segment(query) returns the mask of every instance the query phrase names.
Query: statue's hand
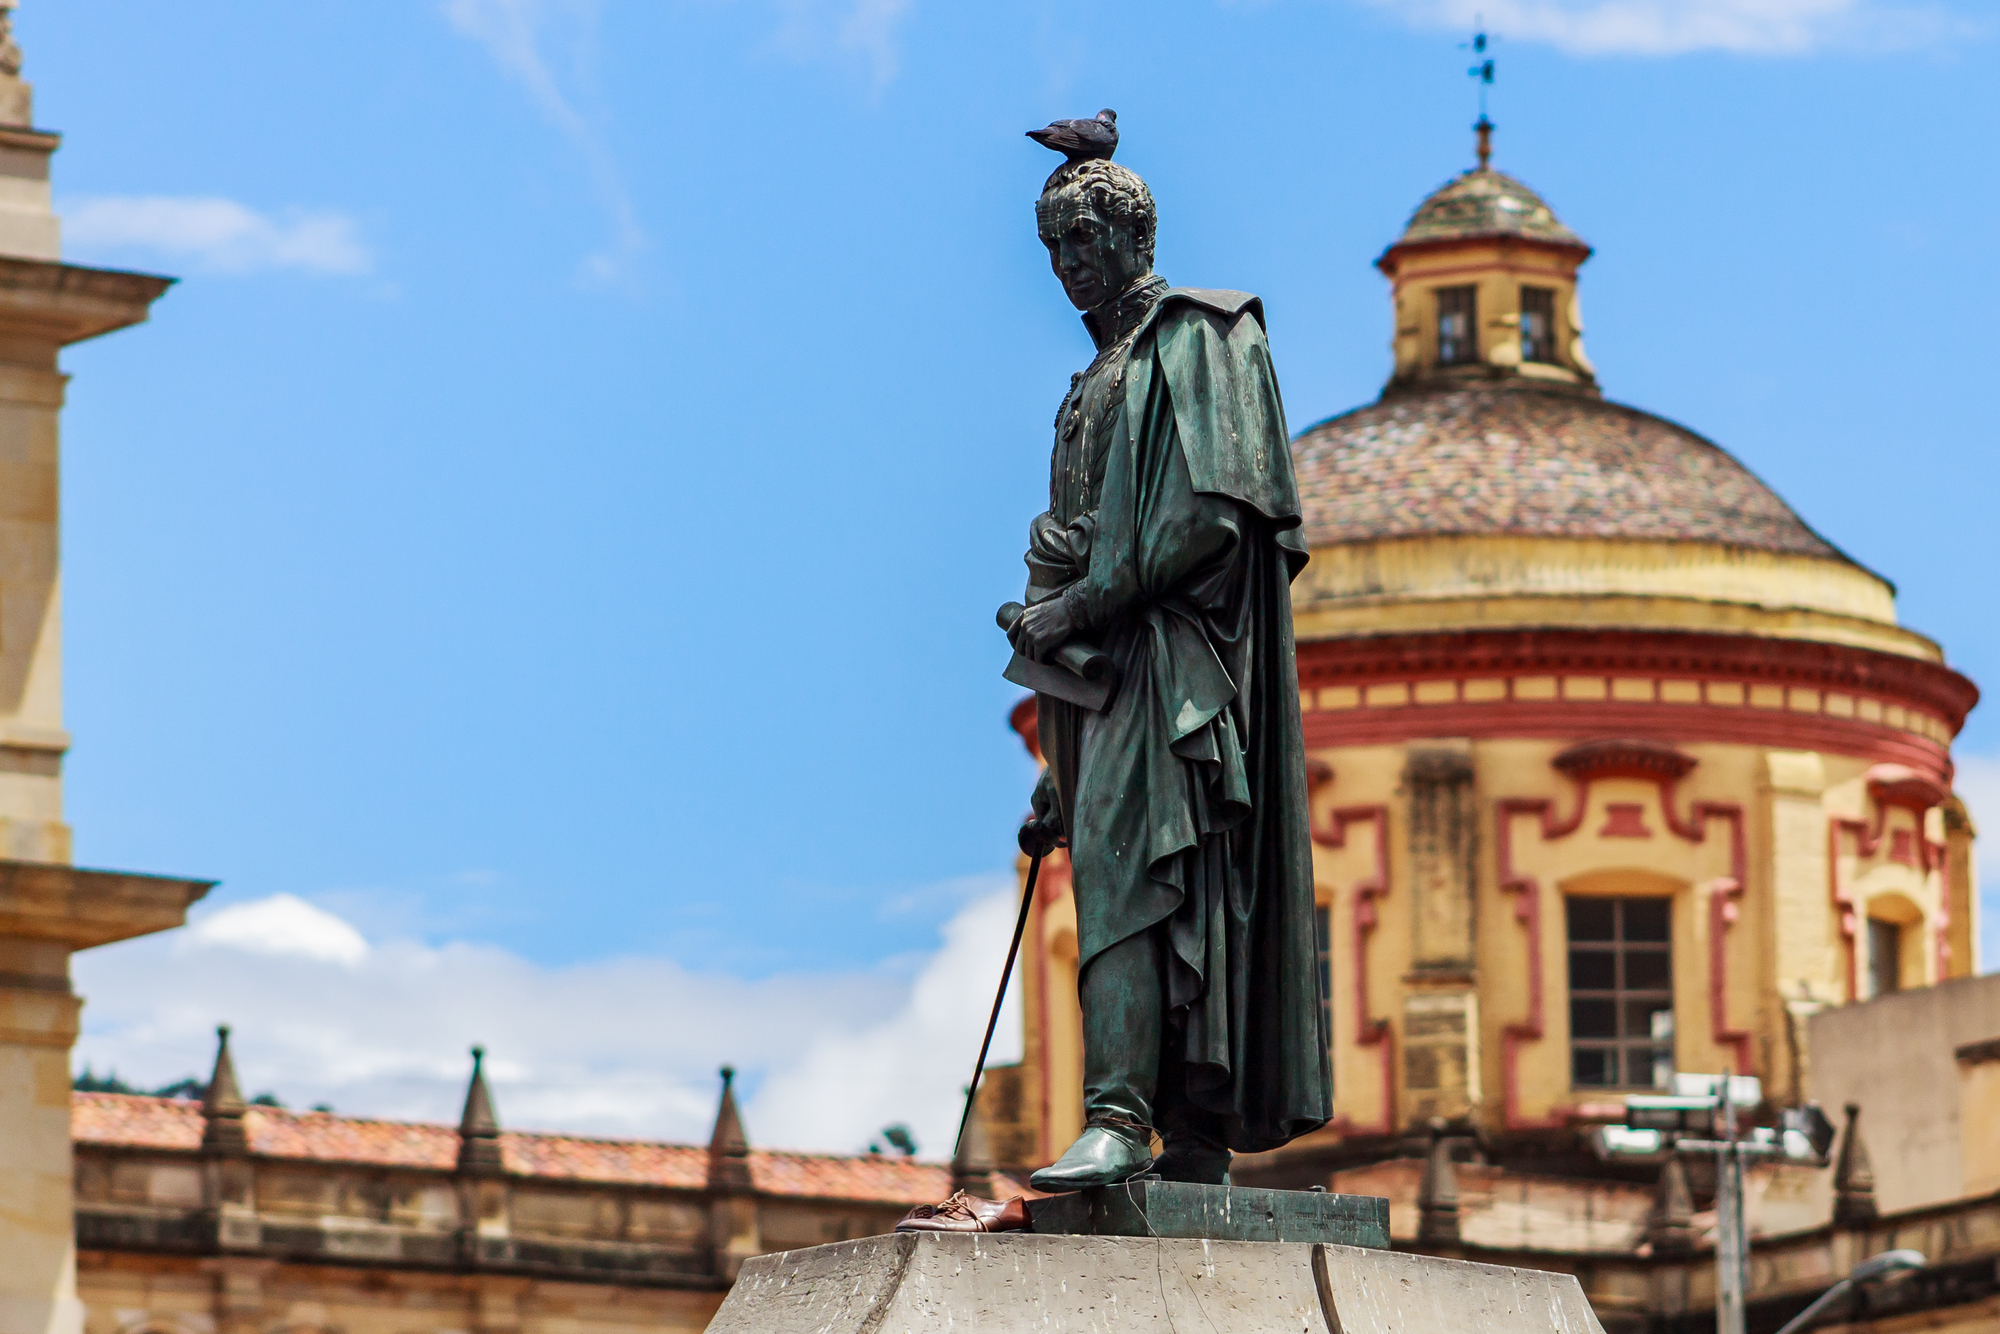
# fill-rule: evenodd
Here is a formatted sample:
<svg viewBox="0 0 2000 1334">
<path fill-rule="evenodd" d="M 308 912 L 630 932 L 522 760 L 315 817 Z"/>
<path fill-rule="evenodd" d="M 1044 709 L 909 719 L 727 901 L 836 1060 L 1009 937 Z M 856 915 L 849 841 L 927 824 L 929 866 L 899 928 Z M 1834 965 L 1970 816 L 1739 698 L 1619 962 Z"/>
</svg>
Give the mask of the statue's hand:
<svg viewBox="0 0 2000 1334">
<path fill-rule="evenodd" d="M 1038 781 L 1031 800 L 1032 815 L 1022 825 L 1017 837 L 1018 846 L 1030 857 L 1043 857 L 1055 849 L 1066 845 L 1062 823 L 1051 774 L 1046 768 Z"/>
<path fill-rule="evenodd" d="M 1017 624 L 1013 637 L 1015 645 L 1025 656 L 1038 660 L 1068 640 L 1075 630 L 1064 599 L 1056 596 L 1027 608 Z"/>
</svg>

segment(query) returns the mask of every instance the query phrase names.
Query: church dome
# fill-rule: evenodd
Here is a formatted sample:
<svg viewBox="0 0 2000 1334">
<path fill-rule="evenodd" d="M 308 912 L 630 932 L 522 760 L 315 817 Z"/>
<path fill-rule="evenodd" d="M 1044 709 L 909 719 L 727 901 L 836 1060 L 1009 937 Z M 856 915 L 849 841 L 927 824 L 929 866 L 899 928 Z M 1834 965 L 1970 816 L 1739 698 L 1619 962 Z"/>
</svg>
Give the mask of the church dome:
<svg viewBox="0 0 2000 1334">
<path fill-rule="evenodd" d="M 1532 189 L 1488 166 L 1491 127 L 1481 121 L 1478 165 L 1427 198 L 1377 264 L 1391 285 L 1394 368 L 1379 400 L 1309 427 L 1292 444 L 1310 563 L 1292 589 L 1300 643 L 1398 634 L 1697 632 L 1835 643 L 1939 662 L 1938 646 L 1897 623 L 1893 586 L 1830 544 L 1730 452 L 1672 421 L 1603 399 L 1584 342 L 1577 270 L 1591 252 Z"/>
<path fill-rule="evenodd" d="M 1307 534 L 1312 547 L 1372 539 L 1453 534 L 1692 541 L 1845 561 L 1844 555 L 1818 535 L 1771 489 L 1719 446 L 1665 419 L 1580 392 L 1476 383 L 1391 396 L 1315 425 L 1298 436 L 1293 447 Z"/>
<path fill-rule="evenodd" d="M 1466 171 L 1426 198 L 1414 213 L 1396 245 L 1403 246 L 1498 237 L 1516 237 L 1586 249 L 1581 239 L 1558 219 L 1551 208 L 1536 192 L 1515 178 L 1487 167 Z"/>
</svg>

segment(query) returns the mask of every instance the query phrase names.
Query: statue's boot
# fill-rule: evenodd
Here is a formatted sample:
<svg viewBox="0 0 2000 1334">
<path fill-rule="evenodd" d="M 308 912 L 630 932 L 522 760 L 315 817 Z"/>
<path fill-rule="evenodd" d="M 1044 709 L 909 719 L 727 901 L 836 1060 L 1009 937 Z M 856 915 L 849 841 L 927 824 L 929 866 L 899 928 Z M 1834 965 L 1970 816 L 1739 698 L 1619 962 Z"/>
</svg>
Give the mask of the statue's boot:
<svg viewBox="0 0 2000 1334">
<path fill-rule="evenodd" d="M 1152 1170 L 1164 1180 L 1226 1186 L 1230 1184 L 1229 1171 L 1232 1155 L 1219 1133 L 1208 1128 L 1171 1124 L 1176 1118 L 1167 1115 L 1161 1128 L 1163 1150 Z"/>
<path fill-rule="evenodd" d="M 1221 1115 L 1195 1103 L 1188 1095 L 1188 1081 L 1182 1055 L 1186 1038 L 1177 1025 L 1171 1026 L 1161 1066 L 1157 1104 L 1157 1119 L 1163 1150 L 1152 1170 L 1164 1180 L 1226 1186 L 1230 1184 L 1229 1170 L 1232 1156 L 1226 1142 L 1226 1121 Z"/>
<path fill-rule="evenodd" d="M 1055 1193 L 1117 1183 L 1146 1172 L 1153 1165 L 1151 1111 L 1159 1073 L 1164 1001 L 1156 933 L 1147 930 L 1104 951 L 1086 966 L 1079 988 L 1084 1030 L 1085 1131 L 1055 1163 L 1031 1176 L 1030 1183 L 1037 1190 Z"/>
</svg>

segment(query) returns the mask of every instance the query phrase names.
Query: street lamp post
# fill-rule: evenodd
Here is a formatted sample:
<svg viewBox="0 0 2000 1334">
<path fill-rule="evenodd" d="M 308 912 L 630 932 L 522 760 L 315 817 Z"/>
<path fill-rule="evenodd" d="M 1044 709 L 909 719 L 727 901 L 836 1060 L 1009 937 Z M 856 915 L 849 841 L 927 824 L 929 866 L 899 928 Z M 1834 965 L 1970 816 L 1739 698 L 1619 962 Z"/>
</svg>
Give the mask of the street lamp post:
<svg viewBox="0 0 2000 1334">
<path fill-rule="evenodd" d="M 1615 1139 L 1607 1135 L 1599 1140 L 1600 1152 L 1650 1156 L 1662 1153 L 1713 1156 L 1716 1169 L 1717 1334 L 1745 1334 L 1748 1245 L 1744 1214 L 1744 1165 L 1751 1159 L 1769 1158 L 1826 1167 L 1833 1138 L 1833 1126 L 1814 1104 L 1786 1110 L 1782 1132 L 1756 1128 L 1747 1140 L 1738 1132 L 1737 1107 L 1758 1105 L 1762 1098 L 1759 1080 L 1726 1072 L 1721 1076 L 1677 1075 L 1675 1096 L 1632 1095 L 1626 1099 L 1626 1122 Z M 1698 1127 L 1706 1127 L 1708 1137 L 1694 1138 Z"/>
<path fill-rule="evenodd" d="M 1920 1252 L 1909 1249 L 1898 1249 L 1878 1254 L 1863 1261 L 1845 1278 L 1836 1283 L 1803 1311 L 1781 1328 L 1778 1334 L 1803 1334 L 1817 1323 L 1820 1316 L 1860 1285 L 1893 1272 L 1925 1268 L 1928 1259 Z"/>
</svg>

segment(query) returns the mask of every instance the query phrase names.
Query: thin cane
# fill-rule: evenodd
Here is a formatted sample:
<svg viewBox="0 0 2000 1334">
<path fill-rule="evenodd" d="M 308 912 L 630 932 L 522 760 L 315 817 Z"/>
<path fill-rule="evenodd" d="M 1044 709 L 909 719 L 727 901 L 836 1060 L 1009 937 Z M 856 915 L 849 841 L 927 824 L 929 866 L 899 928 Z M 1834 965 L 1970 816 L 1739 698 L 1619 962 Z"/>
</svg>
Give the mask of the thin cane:
<svg viewBox="0 0 2000 1334">
<path fill-rule="evenodd" d="M 1020 909 L 992 1010 L 979 1053 L 972 1082 L 967 1091 L 966 1102 L 954 1144 L 954 1158 L 961 1148 L 1001 1009 L 1027 921 L 1042 857 L 1036 854 L 1031 860 Z"/>
</svg>

